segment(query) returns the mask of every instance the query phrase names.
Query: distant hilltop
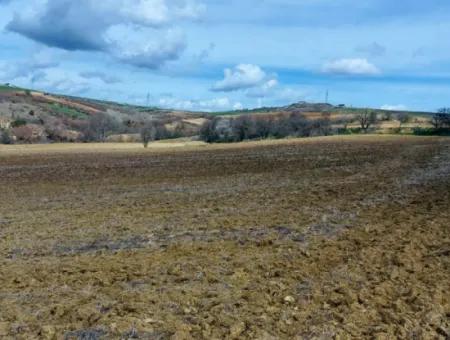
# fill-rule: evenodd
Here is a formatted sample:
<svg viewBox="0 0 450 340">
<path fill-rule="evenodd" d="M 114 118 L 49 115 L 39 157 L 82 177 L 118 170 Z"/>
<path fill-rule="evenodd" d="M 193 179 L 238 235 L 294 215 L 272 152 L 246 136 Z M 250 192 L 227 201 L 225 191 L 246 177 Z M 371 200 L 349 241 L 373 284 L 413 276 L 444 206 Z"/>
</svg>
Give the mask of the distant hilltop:
<svg viewBox="0 0 450 340">
<path fill-rule="evenodd" d="M 230 139 L 232 130 L 236 125 L 236 118 L 244 116 L 255 117 L 252 124 L 263 125 L 270 120 L 273 127 L 290 115 L 301 115 L 301 119 L 316 123 L 327 121 L 330 127 L 325 131 L 340 132 L 354 132 L 360 129 L 386 133 L 411 132 L 415 128 L 433 128 L 433 113 L 421 112 L 391 111 L 348 107 L 343 104 L 337 106 L 326 103 L 309 103 L 304 101 L 281 107 L 266 107 L 248 110 L 241 110 L 222 112 L 196 112 L 141 106 L 84 98 L 59 95 L 16 87 L 10 84 L 0 85 L 0 143 L 32 143 L 110 141 L 121 142 L 140 141 L 142 129 L 151 125 L 149 138 L 153 140 L 176 138 L 198 138 L 202 133 L 202 128 L 215 117 L 221 120 L 220 125 L 228 135 L 226 140 Z M 295 129 L 283 127 L 285 131 L 267 132 L 267 137 L 280 137 Z M 370 130 L 367 125 L 361 125 L 360 116 L 371 114 Z M 306 135 L 323 133 L 323 123 L 320 129 L 307 130 Z M 288 120 L 284 124 L 292 124 Z M 293 119 L 298 121 L 300 116 Z"/>
</svg>

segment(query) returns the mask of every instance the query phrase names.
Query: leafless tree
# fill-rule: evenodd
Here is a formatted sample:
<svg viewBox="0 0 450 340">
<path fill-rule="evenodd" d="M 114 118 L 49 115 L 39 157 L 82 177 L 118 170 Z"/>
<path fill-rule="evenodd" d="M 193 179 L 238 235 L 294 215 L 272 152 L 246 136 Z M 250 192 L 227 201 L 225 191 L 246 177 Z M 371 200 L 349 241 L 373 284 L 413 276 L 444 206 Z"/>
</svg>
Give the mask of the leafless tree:
<svg viewBox="0 0 450 340">
<path fill-rule="evenodd" d="M 326 136 L 330 135 L 332 131 L 331 124 L 331 113 L 327 111 L 326 111 L 322 113 L 321 118 L 317 121 L 318 129 L 318 133 L 321 135 Z"/>
<path fill-rule="evenodd" d="M 399 120 L 400 124 L 400 128 L 402 128 L 402 125 L 410 121 L 410 116 L 409 114 L 405 112 L 402 112 L 397 115 L 397 119 Z"/>
<path fill-rule="evenodd" d="M 439 109 L 437 113 L 433 115 L 432 120 L 431 118 L 431 123 L 434 127 L 436 129 L 450 128 L 450 108 L 441 108 L 443 109 Z"/>
<path fill-rule="evenodd" d="M 23 126 L 16 127 L 12 129 L 14 135 L 16 136 L 17 140 L 27 143 L 31 143 L 34 141 L 34 137 L 33 130 L 30 126 L 25 125 L 21 125 Z"/>
<path fill-rule="evenodd" d="M 208 143 L 213 143 L 218 141 L 219 140 L 219 136 L 217 130 L 217 125 L 220 119 L 217 117 L 212 118 L 214 119 L 208 119 L 202 126 L 200 132 L 200 139 Z"/>
<path fill-rule="evenodd" d="M 367 131 L 372 123 L 373 116 L 371 119 L 371 114 L 369 110 L 364 110 L 359 113 L 357 117 L 362 130 L 365 132 Z"/>
<path fill-rule="evenodd" d="M 251 116 L 246 115 L 242 115 L 234 120 L 232 124 L 232 128 L 233 134 L 236 140 L 239 141 L 247 140 L 252 138 L 255 137 L 256 133 L 255 125 L 256 125 L 254 121 Z"/>
<path fill-rule="evenodd" d="M 111 133 L 117 130 L 119 126 L 119 124 L 116 119 L 105 113 L 97 113 L 90 117 L 85 127 L 84 131 L 82 131 L 84 135 L 86 140 L 91 141 L 105 141 L 106 137 Z"/>
<path fill-rule="evenodd" d="M 141 139 L 144 146 L 146 149 L 148 146 L 149 142 L 155 140 L 156 135 L 157 131 L 154 123 L 150 121 L 151 122 L 146 122 L 143 126 L 140 131 Z"/>
</svg>

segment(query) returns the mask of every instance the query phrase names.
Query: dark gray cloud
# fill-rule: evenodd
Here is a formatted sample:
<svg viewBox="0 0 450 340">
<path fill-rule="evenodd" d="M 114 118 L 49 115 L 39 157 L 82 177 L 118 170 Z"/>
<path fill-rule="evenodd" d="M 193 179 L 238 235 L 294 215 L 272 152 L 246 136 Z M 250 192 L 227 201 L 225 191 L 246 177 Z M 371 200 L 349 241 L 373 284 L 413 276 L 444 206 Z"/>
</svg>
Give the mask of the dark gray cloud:
<svg viewBox="0 0 450 340">
<path fill-rule="evenodd" d="M 56 1 L 48 1 L 46 7 L 37 16 L 29 17 L 15 15 L 13 19 L 6 27 L 7 30 L 17 33 L 48 46 L 61 48 L 67 50 L 101 50 L 105 48 L 106 44 L 102 37 L 102 35 L 108 26 L 107 20 L 97 11 L 93 9 L 90 1 L 83 0 L 76 2 L 69 0 L 60 0 Z"/>
<path fill-rule="evenodd" d="M 196 19 L 203 10 L 203 6 L 194 0 L 104 0 L 100 2 L 93 0 L 48 0 L 44 6 L 38 2 L 30 6 L 30 14 L 16 14 L 6 27 L 8 31 L 17 33 L 23 36 L 45 45 L 71 51 L 98 51 L 106 53 L 121 61 L 132 65 L 154 69 L 161 67 L 165 62 L 178 59 L 186 47 L 184 36 L 178 35 L 175 40 L 171 27 L 179 21 Z"/>
</svg>

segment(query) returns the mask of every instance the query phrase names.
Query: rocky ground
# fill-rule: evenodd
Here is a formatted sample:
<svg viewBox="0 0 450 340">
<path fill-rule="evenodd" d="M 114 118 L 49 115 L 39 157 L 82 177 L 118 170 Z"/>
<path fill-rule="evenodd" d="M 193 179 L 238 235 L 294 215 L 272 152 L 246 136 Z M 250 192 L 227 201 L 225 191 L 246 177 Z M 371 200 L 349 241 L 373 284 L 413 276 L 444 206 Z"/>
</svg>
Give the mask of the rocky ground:
<svg viewBox="0 0 450 340">
<path fill-rule="evenodd" d="M 91 339 L 130 338 L 153 339 L 336 339 L 359 338 L 447 339 L 450 335 L 450 139 L 411 137 L 367 136 L 363 137 L 341 137 L 166 149 L 114 149 L 95 152 L 91 146 L 63 151 L 42 147 L 41 151 L 15 153 L 6 147 L 0 147 L 0 339 Z"/>
</svg>

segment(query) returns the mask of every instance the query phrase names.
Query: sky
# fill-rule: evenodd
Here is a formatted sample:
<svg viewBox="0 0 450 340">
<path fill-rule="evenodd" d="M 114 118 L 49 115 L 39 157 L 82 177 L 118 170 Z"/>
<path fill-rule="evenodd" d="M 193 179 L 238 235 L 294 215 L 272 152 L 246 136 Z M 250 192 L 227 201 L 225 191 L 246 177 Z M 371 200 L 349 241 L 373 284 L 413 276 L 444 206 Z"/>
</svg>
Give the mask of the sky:
<svg viewBox="0 0 450 340">
<path fill-rule="evenodd" d="M 281 106 L 301 101 L 324 102 L 328 91 L 328 101 L 333 104 L 345 104 L 349 106 L 433 111 L 450 103 L 450 1 L 445 0 L 133 0 L 0 0 L 0 82 L 55 93 L 184 110 L 219 111 L 267 106 Z"/>
</svg>

